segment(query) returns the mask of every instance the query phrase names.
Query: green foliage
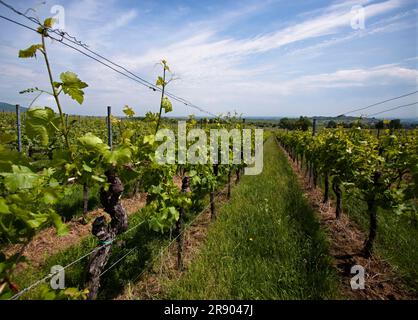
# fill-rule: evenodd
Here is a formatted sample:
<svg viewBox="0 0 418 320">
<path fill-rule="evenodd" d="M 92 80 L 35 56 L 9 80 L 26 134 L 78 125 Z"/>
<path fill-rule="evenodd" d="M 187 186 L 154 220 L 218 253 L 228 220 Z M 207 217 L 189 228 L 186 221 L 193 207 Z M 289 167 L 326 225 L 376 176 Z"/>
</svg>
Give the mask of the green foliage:
<svg viewBox="0 0 418 320">
<path fill-rule="evenodd" d="M 157 86 L 161 86 L 162 87 L 166 85 L 166 83 L 162 77 L 160 76 L 158 76 L 156 83 Z"/>
<path fill-rule="evenodd" d="M 130 118 L 134 116 L 135 115 L 135 111 L 130 107 L 127 105 L 125 105 L 123 109 L 124 114 Z"/>
<path fill-rule="evenodd" d="M 60 100 L 60 94 L 64 93 L 80 104 L 84 102 L 84 89 L 89 86 L 79 79 L 75 73 L 68 71 L 60 74 L 60 82 L 51 79 L 51 93 L 36 87 L 21 91 L 24 93 L 44 92 L 52 95 L 56 104 L 57 113 L 50 107 L 31 107 L 26 114 L 24 122 L 24 136 L 30 146 L 44 147 L 48 152 L 48 159 L 27 158 L 11 150 L 13 142 L 6 134 L 0 134 L 0 238 L 3 243 L 28 243 L 40 229 L 53 224 L 59 236 L 66 233 L 67 229 L 60 215 L 53 209 L 70 191 L 69 181 L 78 185 L 87 186 L 92 190 L 105 189 L 109 187 L 105 173 L 114 169 L 120 178 L 133 183 L 140 182 L 140 187 L 148 192 L 147 203 L 147 221 L 150 229 L 162 233 L 171 231 L 179 218 L 181 209 L 187 211 L 198 208 L 198 204 L 208 192 L 213 192 L 219 185 L 219 177 L 214 172 L 212 164 L 204 165 L 194 168 L 175 163 L 161 164 L 156 162 L 155 153 L 158 146 L 153 129 L 154 123 L 158 127 L 161 121 L 162 109 L 166 114 L 174 109 L 170 100 L 162 94 L 159 113 L 148 112 L 144 121 L 136 121 L 134 110 L 127 105 L 122 109 L 128 119 L 121 121 L 114 117 L 111 118 L 117 142 L 111 150 L 103 139 L 103 124 L 98 120 L 95 124 L 82 126 L 80 119 L 67 121 Z M 14 289 L 10 279 L 17 261 L 11 261 L 1 267 L 0 280 L 0 295 L 9 296 Z M 47 289 L 40 296 L 45 299 L 83 298 L 83 292 L 71 290 L 56 292 Z M 21 52 L 22 57 L 35 56 L 37 50 L 42 50 L 49 76 L 53 74 L 49 62 L 45 45 L 35 45 Z M 183 193 L 175 182 L 176 176 L 191 175 L 193 189 Z M 164 76 L 157 79 L 157 84 L 163 88 L 173 79 L 166 80 L 166 72 L 171 73 L 166 61 L 161 60 Z M 47 19 L 39 30 L 44 44 L 48 30 L 52 25 L 52 19 Z M 191 117 L 186 128 L 191 129 L 198 123 Z M 223 174 L 233 166 L 220 167 L 219 174 Z M 225 126 L 233 126 L 233 121 L 225 117 Z M 216 122 L 215 126 L 221 126 Z"/>
<path fill-rule="evenodd" d="M 53 178 L 54 170 L 50 169 L 45 169 L 40 173 L 35 173 L 29 168 L 24 166 L 12 165 L 11 172 L 0 172 L 0 189 L 3 195 L 0 202 L 1 206 L 0 225 L 0 237 L 3 241 L 14 242 L 23 242 L 25 238 L 30 237 L 38 230 L 44 226 L 53 223 L 57 228 L 59 234 L 64 234 L 66 229 L 62 222 L 58 217 L 56 212 L 52 209 L 51 205 L 57 203 L 64 193 L 58 182 Z"/>
<path fill-rule="evenodd" d="M 87 289 L 81 290 L 78 289 L 73 287 L 67 288 L 63 290 L 52 290 L 47 286 L 43 286 L 41 289 L 40 295 L 40 299 L 45 300 L 87 300 L 88 295 L 88 291 Z"/>
<path fill-rule="evenodd" d="M 282 144 L 289 150 L 313 164 L 320 174 L 329 175 L 334 182 L 345 187 L 345 191 L 355 193 L 363 199 L 371 202 L 382 208 L 390 208 L 399 215 L 410 216 L 412 220 L 416 219 L 418 204 L 416 200 L 417 192 L 418 130 L 400 131 L 395 135 L 388 129 L 380 139 L 367 130 L 356 127 L 349 130 L 341 128 L 333 130 L 324 130 L 314 136 L 309 133 L 298 131 L 293 131 L 288 133 L 280 132 L 279 137 Z"/>
<path fill-rule="evenodd" d="M 29 58 L 36 57 L 36 51 L 39 50 L 42 52 L 43 46 L 42 44 L 34 44 L 36 45 L 32 45 L 26 49 L 22 50 L 19 51 L 19 58 Z"/>
<path fill-rule="evenodd" d="M 164 97 L 162 101 L 162 108 L 164 109 L 165 113 L 171 112 L 173 110 L 172 105 L 168 98 L 166 97 Z"/>
<path fill-rule="evenodd" d="M 67 71 L 68 72 L 61 73 L 60 78 L 62 82 L 54 82 L 54 86 L 57 88 L 61 88 L 64 93 L 68 95 L 74 100 L 81 104 L 83 103 L 84 99 L 84 93 L 83 89 L 89 86 L 86 83 L 81 81 L 75 73 Z"/>
<path fill-rule="evenodd" d="M 50 142 L 51 138 L 57 134 L 59 130 L 59 118 L 51 108 L 47 107 L 42 108 L 40 107 L 35 107 L 27 110 L 25 121 L 25 132 L 30 139 L 37 141 L 43 146 L 47 146 Z"/>
<path fill-rule="evenodd" d="M 52 28 L 53 25 L 55 21 L 56 20 L 51 17 L 45 19 L 43 25 L 37 28 L 38 33 L 42 34 L 46 33 L 47 30 L 48 32 L 48 29 Z"/>
</svg>

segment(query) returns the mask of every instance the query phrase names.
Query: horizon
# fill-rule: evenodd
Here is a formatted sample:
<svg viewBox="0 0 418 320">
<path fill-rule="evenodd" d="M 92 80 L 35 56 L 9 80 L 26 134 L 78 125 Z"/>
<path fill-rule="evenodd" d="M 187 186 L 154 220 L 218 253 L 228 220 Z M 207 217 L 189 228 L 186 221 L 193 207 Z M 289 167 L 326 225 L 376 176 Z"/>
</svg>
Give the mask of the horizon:
<svg viewBox="0 0 418 320">
<path fill-rule="evenodd" d="M 260 115 L 256 116 L 241 116 L 246 119 L 273 120 L 279 120 L 284 118 L 295 119 L 302 117 L 307 117 L 310 119 L 316 118 L 319 120 L 323 120 L 319 118 L 334 119 L 338 119 L 340 116 L 329 117 L 331 116 L 316 115 L 308 116 L 304 115 L 292 116 L 279 116 L 275 116 Z M 166 115 L 162 114 L 162 118 L 173 119 L 186 119 L 192 115 L 197 119 L 214 119 L 214 116 L 206 115 L 208 116 L 200 115 L 196 115 L 192 114 L 180 116 L 170 115 Z M 398 119 L 402 121 L 418 122 L 418 118 L 416 117 L 405 118 L 393 117 L 372 117 L 368 118 L 363 118 L 361 119 L 376 120 L 393 120 Z M 106 115 L 102 115 L 98 114 L 94 115 L 84 114 L 69 114 L 69 116 L 97 117 L 107 117 Z M 348 118 L 359 119 L 362 117 L 354 116 L 345 116 L 344 114 L 343 118 Z M 123 115 L 113 115 L 120 118 L 128 118 L 127 116 L 122 114 Z M 144 118 L 146 115 L 135 115 L 134 118 Z M 6 102 L 0 101 L 0 104 L 5 103 L 11 106 L 16 106 Z M 27 109 L 25 106 L 19 106 L 22 108 Z M 4 111 L 7 112 L 14 112 L 12 111 Z"/>
</svg>

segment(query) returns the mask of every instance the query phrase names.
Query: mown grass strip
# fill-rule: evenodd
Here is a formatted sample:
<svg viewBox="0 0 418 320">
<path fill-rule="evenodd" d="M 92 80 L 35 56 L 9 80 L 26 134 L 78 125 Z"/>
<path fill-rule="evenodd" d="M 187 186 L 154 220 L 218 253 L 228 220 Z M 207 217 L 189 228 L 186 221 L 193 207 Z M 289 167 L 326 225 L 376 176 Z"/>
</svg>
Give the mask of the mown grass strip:
<svg viewBox="0 0 418 320">
<path fill-rule="evenodd" d="M 255 176 L 245 176 L 237 187 L 233 189 L 231 201 L 224 205 L 219 211 L 218 219 L 210 228 L 207 239 L 200 253 L 184 276 L 180 280 L 165 283 L 166 294 L 163 298 L 184 299 L 323 299 L 339 297 L 336 276 L 331 264 L 324 232 L 320 228 L 319 224 L 312 210 L 304 199 L 295 177 L 285 157 L 278 148 L 274 139 L 270 138 L 264 146 L 264 168 L 262 174 Z"/>
</svg>

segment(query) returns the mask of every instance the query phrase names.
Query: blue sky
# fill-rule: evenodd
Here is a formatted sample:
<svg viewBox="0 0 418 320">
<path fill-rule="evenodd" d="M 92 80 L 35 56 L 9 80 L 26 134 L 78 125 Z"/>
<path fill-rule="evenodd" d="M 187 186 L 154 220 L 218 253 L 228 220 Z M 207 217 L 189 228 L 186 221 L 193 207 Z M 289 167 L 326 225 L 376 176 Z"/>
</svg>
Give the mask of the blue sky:
<svg viewBox="0 0 418 320">
<path fill-rule="evenodd" d="M 41 19 L 51 15 L 50 10 L 55 4 L 64 7 L 64 30 L 75 36 L 94 50 L 123 65 L 144 78 L 154 82 L 160 70 L 156 64 L 162 58 L 167 60 L 177 79 L 170 84 L 168 90 L 214 113 L 233 111 L 249 116 L 285 116 L 314 115 L 334 116 L 348 110 L 417 90 L 418 69 L 417 22 L 418 8 L 416 0 L 354 1 L 331 1 L 305 0 L 295 1 L 275 0 L 259 1 L 255 0 L 145 1 L 86 0 L 70 1 L 7 1 L 22 11 L 32 7 Z M 90 85 L 85 91 L 85 103 L 81 106 L 64 98 L 65 113 L 104 115 L 107 105 L 112 105 L 116 114 L 120 114 L 124 105 L 128 104 L 139 114 L 158 109 L 159 95 L 56 43 L 47 42 L 55 76 L 70 69 Z M 35 86 L 49 88 L 43 59 L 17 59 L 18 50 L 39 42 L 37 34 L 0 19 L 0 101 L 27 106 L 31 96 L 18 95 L 20 90 Z M 363 111 L 363 116 L 399 105 L 417 101 L 418 94 Z M 418 107 L 416 105 L 380 115 L 384 117 L 418 118 Z M 365 14 L 365 28 L 352 28 L 351 23 L 357 21 L 352 6 L 362 6 Z M 173 115 L 202 114 L 173 101 L 174 109 Z M 0 14 L 31 24 L 1 5 Z M 36 104 L 54 106 L 49 96 L 42 96 Z"/>
</svg>

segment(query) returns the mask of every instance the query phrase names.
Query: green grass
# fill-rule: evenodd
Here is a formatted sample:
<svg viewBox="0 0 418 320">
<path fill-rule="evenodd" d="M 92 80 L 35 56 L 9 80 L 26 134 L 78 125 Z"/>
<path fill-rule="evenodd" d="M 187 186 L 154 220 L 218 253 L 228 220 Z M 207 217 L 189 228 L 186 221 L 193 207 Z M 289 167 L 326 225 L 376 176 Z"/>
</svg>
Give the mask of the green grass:
<svg viewBox="0 0 418 320">
<path fill-rule="evenodd" d="M 163 234 L 150 230 L 147 223 L 143 223 L 133 230 L 120 236 L 113 246 L 112 253 L 106 268 L 109 268 L 132 249 L 134 250 L 102 276 L 98 299 L 111 299 L 122 293 L 126 285 L 131 282 L 141 273 L 151 267 L 151 264 L 160 252 L 161 248 L 165 247 L 172 240 L 170 233 Z M 46 258 L 42 266 L 37 267 L 29 265 L 24 271 L 19 273 L 13 277 L 13 281 L 18 284 L 21 289 L 26 287 L 49 274 L 52 266 L 57 265 L 66 266 L 92 250 L 97 246 L 97 240 L 94 236 L 90 235 L 80 239 L 80 243 L 64 250 L 52 256 Z M 88 263 L 88 257 L 87 257 L 73 265 L 65 271 L 65 283 L 66 287 L 75 287 L 83 290 L 86 277 L 86 270 Z M 21 297 L 24 299 L 42 299 L 42 292 L 49 284 L 48 282 L 38 286 Z M 129 216 L 129 229 L 144 221 L 143 208 L 136 213 Z M 186 224 L 194 217 L 194 213 L 187 213 L 185 219 Z M 207 196 L 203 201 L 208 202 Z"/>
<path fill-rule="evenodd" d="M 326 299 L 339 297 L 336 276 L 331 266 L 325 236 L 311 209 L 303 197 L 294 175 L 284 156 L 278 149 L 275 140 L 271 138 L 265 143 L 264 154 L 264 168 L 262 174 L 257 176 L 244 176 L 239 185 L 233 189 L 232 199 L 219 210 L 218 219 L 210 228 L 206 241 L 199 255 L 192 263 L 185 275 L 179 280 L 166 283 L 166 295 L 162 298 L 183 299 Z"/>
<path fill-rule="evenodd" d="M 70 220 L 75 217 L 81 216 L 83 213 L 83 187 L 80 185 L 74 185 L 72 188 L 70 193 L 65 197 L 57 204 L 55 209 L 63 218 L 66 221 Z M 95 209 L 100 205 L 99 192 L 99 186 L 91 187 L 88 194 L 89 195 L 88 208 L 89 211 Z"/>
</svg>

